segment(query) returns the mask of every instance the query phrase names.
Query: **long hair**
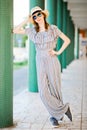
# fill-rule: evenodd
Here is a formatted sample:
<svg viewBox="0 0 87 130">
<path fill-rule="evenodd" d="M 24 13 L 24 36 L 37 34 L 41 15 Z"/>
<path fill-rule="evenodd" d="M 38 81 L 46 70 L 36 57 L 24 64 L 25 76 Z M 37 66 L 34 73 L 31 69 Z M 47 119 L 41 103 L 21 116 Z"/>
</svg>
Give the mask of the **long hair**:
<svg viewBox="0 0 87 130">
<path fill-rule="evenodd" d="M 48 30 L 49 25 L 46 20 L 46 16 L 43 12 L 42 14 L 44 15 L 45 27 L 45 29 Z M 34 20 L 34 24 L 36 32 L 39 32 L 40 30 L 40 26 L 39 28 L 38 22 L 37 24 Z"/>
</svg>

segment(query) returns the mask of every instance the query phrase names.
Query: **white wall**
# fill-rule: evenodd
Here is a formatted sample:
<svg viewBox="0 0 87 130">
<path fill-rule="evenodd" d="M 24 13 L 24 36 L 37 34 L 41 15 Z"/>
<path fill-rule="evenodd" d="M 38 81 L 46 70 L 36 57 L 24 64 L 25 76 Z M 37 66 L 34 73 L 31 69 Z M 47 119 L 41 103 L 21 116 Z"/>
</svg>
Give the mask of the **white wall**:
<svg viewBox="0 0 87 130">
<path fill-rule="evenodd" d="M 14 26 L 15 26 L 22 22 L 25 18 L 26 17 L 28 16 L 29 12 L 29 0 L 14 0 L 13 4 L 13 8 L 14 22 Z"/>
</svg>

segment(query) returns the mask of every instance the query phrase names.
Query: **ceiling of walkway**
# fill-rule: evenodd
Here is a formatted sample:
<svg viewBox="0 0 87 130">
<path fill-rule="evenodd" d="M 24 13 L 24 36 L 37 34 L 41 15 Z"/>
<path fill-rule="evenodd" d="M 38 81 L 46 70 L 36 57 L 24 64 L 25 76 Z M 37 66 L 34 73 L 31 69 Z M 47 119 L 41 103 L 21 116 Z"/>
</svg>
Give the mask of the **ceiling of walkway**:
<svg viewBox="0 0 87 130">
<path fill-rule="evenodd" d="M 70 15 L 72 18 L 73 22 L 78 28 L 83 29 L 87 29 L 87 0 L 63 0 L 68 2 L 68 10 L 70 10 Z"/>
</svg>

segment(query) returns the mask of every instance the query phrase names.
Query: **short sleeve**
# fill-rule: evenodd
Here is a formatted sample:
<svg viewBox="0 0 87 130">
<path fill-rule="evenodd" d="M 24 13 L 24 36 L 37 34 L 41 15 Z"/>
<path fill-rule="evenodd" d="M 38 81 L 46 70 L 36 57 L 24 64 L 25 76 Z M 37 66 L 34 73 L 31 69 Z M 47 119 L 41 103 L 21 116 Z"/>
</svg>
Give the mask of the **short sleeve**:
<svg viewBox="0 0 87 130">
<path fill-rule="evenodd" d="M 29 34 L 29 39 L 33 41 L 34 43 L 35 41 L 35 37 L 36 33 L 35 28 L 32 27 L 32 28 L 29 27 L 25 29 L 25 32 L 28 36 Z"/>
<path fill-rule="evenodd" d="M 53 30 L 55 38 L 56 37 L 57 38 L 61 35 L 62 31 L 55 25 L 52 25 Z"/>
</svg>

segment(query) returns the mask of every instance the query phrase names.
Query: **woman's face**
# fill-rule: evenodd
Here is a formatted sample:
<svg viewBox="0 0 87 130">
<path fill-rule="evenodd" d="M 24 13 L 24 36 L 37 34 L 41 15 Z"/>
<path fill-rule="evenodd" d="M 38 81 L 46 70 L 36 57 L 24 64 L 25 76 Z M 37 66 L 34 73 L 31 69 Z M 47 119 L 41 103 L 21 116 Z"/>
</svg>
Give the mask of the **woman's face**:
<svg viewBox="0 0 87 130">
<path fill-rule="evenodd" d="M 44 14 L 43 16 L 42 12 L 39 12 L 35 13 L 32 17 L 35 22 L 39 24 L 42 24 L 44 21 Z"/>
</svg>

